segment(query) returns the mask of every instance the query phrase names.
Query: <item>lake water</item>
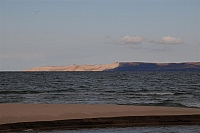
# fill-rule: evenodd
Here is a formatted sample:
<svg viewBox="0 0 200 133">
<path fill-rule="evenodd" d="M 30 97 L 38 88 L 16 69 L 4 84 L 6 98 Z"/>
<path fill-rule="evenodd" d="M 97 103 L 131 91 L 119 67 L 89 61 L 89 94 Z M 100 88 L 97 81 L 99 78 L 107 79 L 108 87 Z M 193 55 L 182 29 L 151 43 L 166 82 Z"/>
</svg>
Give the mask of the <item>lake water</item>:
<svg viewBox="0 0 200 133">
<path fill-rule="evenodd" d="M 51 133 L 55 132 L 56 133 L 199 133 L 200 131 L 200 126 L 195 126 L 195 125 L 193 126 L 163 126 L 145 127 L 136 127 L 118 128 L 105 128 L 97 129 L 99 128 L 86 129 L 68 130 L 62 130 L 44 131 L 28 131 L 31 133 Z M 24 133 L 23 131 L 22 133 Z"/>
<path fill-rule="evenodd" d="M 84 104 L 107 104 L 130 105 L 164 106 L 179 107 L 185 107 L 200 108 L 200 71 L 195 72 L 0 72 L 0 103 L 55 103 L 66 104 L 70 103 L 77 104 L 79 103 Z M 139 128 L 135 131 L 139 131 L 141 129 L 145 132 L 150 133 L 155 130 L 156 131 L 161 129 L 164 131 L 179 129 L 183 132 L 188 130 L 190 126 L 184 126 L 180 128 L 179 126 L 169 127 L 147 127 Z M 134 132 L 134 128 L 113 128 L 109 129 L 92 129 L 92 132 L 119 132 Z M 73 132 L 81 132 L 86 130 L 77 130 Z M 200 126 L 196 126 L 198 130 L 200 130 Z M 63 131 L 55 131 L 59 133 Z"/>
</svg>

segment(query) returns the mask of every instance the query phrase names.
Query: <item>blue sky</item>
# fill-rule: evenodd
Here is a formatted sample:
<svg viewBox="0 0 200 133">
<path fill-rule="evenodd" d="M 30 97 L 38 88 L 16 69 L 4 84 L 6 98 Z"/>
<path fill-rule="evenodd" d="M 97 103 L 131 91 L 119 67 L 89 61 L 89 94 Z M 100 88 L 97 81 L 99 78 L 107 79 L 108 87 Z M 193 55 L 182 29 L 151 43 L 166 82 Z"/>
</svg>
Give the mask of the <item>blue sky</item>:
<svg viewBox="0 0 200 133">
<path fill-rule="evenodd" d="M 138 61 L 143 62 L 187 62 L 200 61 L 200 0 L 27 0 L 0 0 L 0 71 L 15 70 L 21 70 L 37 66 L 50 66 L 80 64 L 104 64 L 116 62 Z"/>
</svg>

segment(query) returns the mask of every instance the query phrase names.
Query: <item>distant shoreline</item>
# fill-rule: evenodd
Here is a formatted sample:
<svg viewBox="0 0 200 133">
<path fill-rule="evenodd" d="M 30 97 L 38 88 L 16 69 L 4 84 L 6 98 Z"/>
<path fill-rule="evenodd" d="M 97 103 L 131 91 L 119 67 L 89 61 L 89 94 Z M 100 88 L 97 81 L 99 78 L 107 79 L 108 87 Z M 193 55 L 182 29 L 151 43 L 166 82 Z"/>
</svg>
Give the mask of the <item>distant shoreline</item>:
<svg viewBox="0 0 200 133">
<path fill-rule="evenodd" d="M 24 70 L 22 70 L 26 72 L 35 71 L 200 71 L 200 62 L 193 62 L 175 63 L 154 63 L 136 62 L 115 62 L 115 63 L 99 65 L 78 65 L 60 66 L 46 66 L 36 67 Z"/>
</svg>

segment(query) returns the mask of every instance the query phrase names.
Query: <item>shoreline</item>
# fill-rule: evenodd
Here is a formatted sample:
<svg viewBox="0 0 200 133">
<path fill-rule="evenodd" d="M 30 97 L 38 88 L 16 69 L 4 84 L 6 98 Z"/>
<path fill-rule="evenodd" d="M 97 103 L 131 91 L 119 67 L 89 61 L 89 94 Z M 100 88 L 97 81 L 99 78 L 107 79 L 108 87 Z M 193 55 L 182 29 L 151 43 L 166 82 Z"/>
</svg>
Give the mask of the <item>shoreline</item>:
<svg viewBox="0 0 200 133">
<path fill-rule="evenodd" d="M 116 63 L 105 64 L 87 65 L 79 65 L 73 64 L 75 65 L 59 66 L 40 66 L 23 70 L 23 71 L 27 72 L 36 71 L 178 71 L 176 70 L 183 71 L 195 71 L 195 70 L 199 71 L 200 69 L 200 62 L 189 62 L 171 63 L 163 63 L 137 62 L 114 62 Z"/>
<path fill-rule="evenodd" d="M 0 131 L 21 131 L 31 129 L 35 130 L 64 129 L 88 128 L 119 127 L 142 126 L 161 125 L 200 125 L 200 109 L 196 108 L 189 108 L 169 107 L 147 106 L 118 105 L 100 105 L 78 104 L 0 104 Z"/>
</svg>

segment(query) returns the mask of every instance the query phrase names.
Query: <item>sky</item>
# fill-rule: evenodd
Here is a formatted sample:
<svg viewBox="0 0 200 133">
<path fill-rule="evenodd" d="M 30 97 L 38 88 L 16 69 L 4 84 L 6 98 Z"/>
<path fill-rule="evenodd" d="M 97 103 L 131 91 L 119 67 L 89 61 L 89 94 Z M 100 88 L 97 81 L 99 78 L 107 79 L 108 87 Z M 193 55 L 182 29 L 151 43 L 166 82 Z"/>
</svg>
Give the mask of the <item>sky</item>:
<svg viewBox="0 0 200 133">
<path fill-rule="evenodd" d="M 105 64 L 117 62 L 180 62 L 193 62 L 200 61 L 200 0 L 0 0 L 0 71 L 19 71 L 38 66 L 53 66 L 95 64 Z"/>
</svg>

